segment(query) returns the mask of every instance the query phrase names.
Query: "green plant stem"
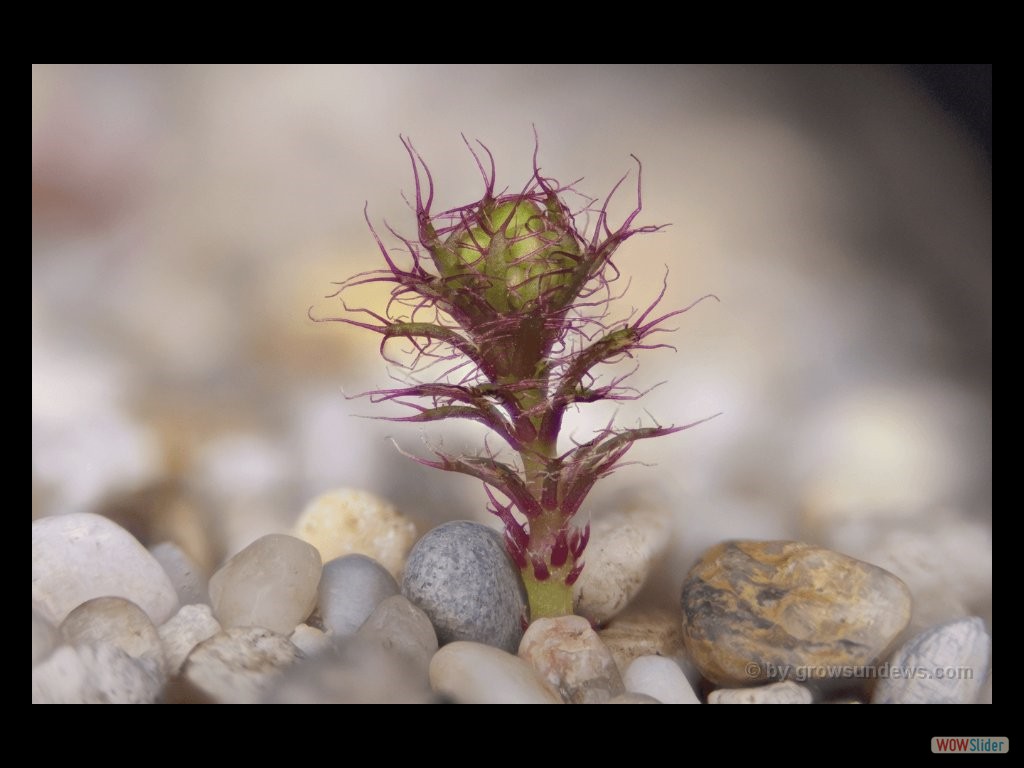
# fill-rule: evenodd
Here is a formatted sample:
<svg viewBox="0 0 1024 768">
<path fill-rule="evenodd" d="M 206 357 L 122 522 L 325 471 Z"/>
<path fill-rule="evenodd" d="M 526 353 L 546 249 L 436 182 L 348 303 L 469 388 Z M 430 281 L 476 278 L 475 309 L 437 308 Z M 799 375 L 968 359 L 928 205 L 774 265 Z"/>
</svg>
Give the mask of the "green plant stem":
<svg viewBox="0 0 1024 768">
<path fill-rule="evenodd" d="M 544 509 L 542 514 L 529 520 L 527 562 L 521 571 L 529 600 L 531 620 L 573 614 L 572 587 L 565 583 L 565 578 L 574 565 L 571 554 L 567 555 L 565 563 L 555 569 L 550 563 L 551 552 L 558 533 L 565 525 L 560 509 Z M 544 440 L 540 433 L 543 413 L 530 417 L 539 436 L 520 454 L 528 487 L 533 497 L 539 501 L 543 498 L 543 486 L 549 469 L 548 461 L 556 456 L 557 446 L 555 440 Z M 525 412 L 542 406 L 544 413 L 551 405 L 542 386 L 522 393 L 519 401 Z M 537 578 L 531 556 L 538 556 L 549 570 L 547 577 L 543 579 Z"/>
</svg>

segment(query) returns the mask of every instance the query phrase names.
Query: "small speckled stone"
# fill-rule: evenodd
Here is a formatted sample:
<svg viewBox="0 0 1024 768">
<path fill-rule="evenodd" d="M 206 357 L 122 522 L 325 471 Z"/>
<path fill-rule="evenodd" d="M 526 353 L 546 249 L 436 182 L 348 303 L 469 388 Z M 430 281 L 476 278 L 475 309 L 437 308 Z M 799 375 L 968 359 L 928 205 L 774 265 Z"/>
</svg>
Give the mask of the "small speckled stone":
<svg viewBox="0 0 1024 768">
<path fill-rule="evenodd" d="M 289 637 L 292 643 L 307 657 L 313 656 L 331 645 L 331 636 L 322 630 L 304 623 L 298 625 Z"/>
<path fill-rule="evenodd" d="M 811 704 L 814 699 L 810 690 L 792 681 L 784 681 L 759 687 L 727 689 L 719 689 L 711 692 L 708 697 L 708 704 Z"/>
<path fill-rule="evenodd" d="M 592 524 L 590 542 L 585 555 L 585 566 L 573 589 L 576 613 L 585 617 L 595 624 L 603 624 L 623 610 L 642 588 L 652 567 L 664 553 L 670 537 L 671 516 L 666 509 L 648 508 L 636 508 L 600 518 Z"/>
<path fill-rule="evenodd" d="M 568 703 L 583 704 L 604 703 L 614 696 L 625 691 L 619 671 L 611 654 L 586 619 L 580 616 L 563 616 L 556 618 L 543 618 L 533 621 L 524 634 L 519 650 L 519 657 L 530 663 L 539 674 L 560 692 Z"/>
<path fill-rule="evenodd" d="M 179 605 L 186 605 L 210 602 L 207 580 L 193 560 L 176 544 L 169 542 L 163 542 L 150 549 L 151 554 L 160 564 L 169 577 L 178 597 Z"/>
<path fill-rule="evenodd" d="M 408 658 L 426 674 L 430 660 L 439 647 L 434 628 L 426 614 L 402 595 L 395 595 L 382 601 L 358 631 L 358 636 L 387 650 L 395 652 Z"/>
<path fill-rule="evenodd" d="M 32 702 L 56 704 L 142 704 L 155 702 L 162 691 L 163 677 L 153 672 L 112 644 L 106 643 L 98 646 L 88 645 L 77 646 L 61 645 L 32 670 Z"/>
<path fill-rule="evenodd" d="M 75 646 L 91 645 L 98 646 L 108 644 L 119 649 L 159 677 L 166 675 L 166 666 L 161 642 L 157 629 L 143 610 L 130 601 L 115 597 L 101 597 L 85 602 L 70 613 L 61 624 L 60 631 L 66 643 Z"/>
<path fill-rule="evenodd" d="M 611 704 L 660 704 L 663 703 L 651 696 L 639 693 L 625 692 L 612 698 L 604 703 Z"/>
<path fill-rule="evenodd" d="M 320 555 L 314 547 L 293 537 L 280 534 L 269 534 L 258 539 L 233 557 L 210 579 L 209 588 L 214 614 L 224 627 L 258 626 L 286 636 L 312 613 L 316 603 L 321 567 Z"/>
<path fill-rule="evenodd" d="M 189 656 L 182 670 L 183 677 L 197 691 L 210 700 L 219 703 L 249 704 L 258 702 L 284 668 L 296 660 L 301 652 L 285 637 L 260 627 L 240 627 L 222 632 L 198 645 Z"/>
<path fill-rule="evenodd" d="M 563 702 L 557 691 L 538 675 L 532 666 L 518 657 L 494 647 L 473 642 L 457 641 L 444 646 L 432 658 L 429 671 L 431 685 L 436 692 L 450 696 L 458 703 L 469 704 L 559 704 Z"/>
<path fill-rule="evenodd" d="M 689 656 L 707 679 L 724 686 L 746 687 L 756 682 L 775 681 L 787 674 L 813 675 L 815 670 L 838 666 L 858 667 L 870 664 L 890 645 L 911 619 L 911 599 L 905 584 L 885 570 L 832 551 L 804 543 L 781 541 L 734 541 L 721 544 L 709 550 L 687 576 L 682 589 L 683 633 Z"/>
<path fill-rule="evenodd" d="M 409 556 L 402 586 L 403 594 L 426 613 L 434 626 L 440 644 L 463 639 L 494 646 L 514 654 L 522 637 L 522 618 L 527 614 L 527 598 L 519 572 L 507 554 L 501 534 L 481 524 L 467 521 L 455 521 L 440 526 L 427 533 L 416 545 Z"/>
<path fill-rule="evenodd" d="M 177 674 L 189 654 L 197 645 L 220 632 L 222 627 L 213 616 L 211 607 L 206 604 L 192 604 L 183 606 L 176 615 L 159 627 L 158 631 L 163 647 L 169 674 L 173 676 Z"/>
<path fill-rule="evenodd" d="M 371 558 L 360 554 L 353 554 L 337 558 L 324 565 L 318 590 L 317 606 L 319 615 L 324 628 L 339 636 L 354 634 L 382 600 L 399 593 L 399 587 L 393 576 L 382 565 Z"/>
<path fill-rule="evenodd" d="M 74 513 L 37 520 L 32 523 L 32 601 L 52 623 L 58 624 L 77 606 L 95 597 L 118 596 L 134 602 L 146 612 L 155 624 L 162 623 L 178 609 L 177 596 L 168 577 L 160 565 L 130 533 L 106 518 L 90 513 Z"/>
<path fill-rule="evenodd" d="M 636 658 L 646 655 L 656 655 L 675 658 L 683 657 L 686 653 L 682 637 L 679 612 L 658 609 L 649 609 L 637 610 L 631 609 L 616 617 L 604 628 L 598 631 L 598 635 L 611 652 L 621 673 Z"/>
<path fill-rule="evenodd" d="M 320 495 L 307 505 L 295 526 L 294 535 L 318 548 L 324 563 L 344 555 L 359 553 L 372 558 L 386 567 L 396 579 L 401 575 L 406 557 L 416 538 L 416 525 L 399 513 L 394 506 L 385 500 L 367 492 L 351 489 L 340 489 Z"/>
<path fill-rule="evenodd" d="M 888 663 L 888 676 L 879 679 L 871 702 L 877 704 L 971 704 L 977 701 L 988 671 L 990 638 L 981 619 L 974 617 L 951 622 L 931 629 L 914 637 L 893 654 Z"/>
<path fill-rule="evenodd" d="M 45 618 L 33 608 L 32 617 L 32 662 L 33 666 L 47 657 L 60 642 L 61 638 L 59 631 Z"/>
<path fill-rule="evenodd" d="M 658 656 L 641 656 L 629 664 L 622 678 L 628 692 L 648 695 L 665 704 L 700 704 L 699 699 L 679 666 L 673 660 Z"/>
</svg>

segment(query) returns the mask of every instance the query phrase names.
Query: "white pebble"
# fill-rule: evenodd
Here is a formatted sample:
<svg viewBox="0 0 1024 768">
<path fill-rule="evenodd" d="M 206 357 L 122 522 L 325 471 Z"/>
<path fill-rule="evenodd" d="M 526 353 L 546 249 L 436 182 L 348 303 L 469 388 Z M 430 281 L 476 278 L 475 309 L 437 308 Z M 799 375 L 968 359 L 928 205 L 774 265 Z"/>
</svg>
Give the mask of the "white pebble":
<svg viewBox="0 0 1024 768">
<path fill-rule="evenodd" d="M 213 616 L 211 606 L 204 604 L 184 605 L 176 615 L 159 627 L 158 631 L 163 647 L 169 675 L 176 675 L 189 654 L 197 645 L 221 631 L 221 626 Z"/>
<path fill-rule="evenodd" d="M 384 565 L 396 579 L 400 577 L 406 558 L 416 538 L 416 525 L 399 513 L 394 506 L 385 500 L 367 492 L 351 489 L 339 489 L 320 495 L 309 503 L 296 523 L 294 532 L 297 537 L 315 546 L 320 552 L 323 562 L 328 562 L 340 556 L 356 553 L 365 555 Z"/>
<path fill-rule="evenodd" d="M 154 703 L 161 693 L 163 685 L 162 677 L 154 674 L 111 643 L 98 646 L 85 645 L 76 647 L 63 644 L 32 670 L 32 702 L 58 704 L 91 704 L 95 703 L 126 704 Z"/>
<path fill-rule="evenodd" d="M 544 679 L 559 691 L 568 703 L 588 704 L 603 703 L 625 691 L 621 677 L 613 656 L 586 619 L 580 616 L 563 616 L 556 618 L 540 618 L 531 623 L 523 636 L 519 649 L 519 657 L 530 663 Z"/>
<path fill-rule="evenodd" d="M 297 626 L 288 638 L 307 657 L 313 656 L 331 645 L 331 636 L 322 630 L 304 623 Z"/>
<path fill-rule="evenodd" d="M 583 557 L 585 566 L 573 589 L 576 612 L 596 624 L 603 624 L 623 610 L 642 588 L 652 567 L 665 552 L 671 526 L 671 515 L 664 509 L 638 508 L 605 516 L 592 523 L 590 541 Z"/>
<path fill-rule="evenodd" d="M 258 702 L 285 668 L 300 656 L 300 652 L 287 638 L 260 627 L 245 627 L 226 630 L 203 642 L 189 655 L 182 672 L 184 679 L 207 699 L 219 703 L 249 704 Z"/>
<path fill-rule="evenodd" d="M 928 630 L 912 638 L 893 654 L 886 667 L 889 674 L 879 680 L 872 697 L 873 704 L 971 704 L 977 701 L 988 672 L 990 638 L 982 620 L 976 617 L 952 622 Z"/>
<path fill-rule="evenodd" d="M 33 666 L 47 657 L 61 641 L 60 634 L 56 627 L 33 608 L 32 615 L 32 662 Z"/>
<path fill-rule="evenodd" d="M 658 656 L 640 656 L 630 663 L 623 676 L 623 681 L 628 692 L 647 694 L 665 704 L 700 704 L 699 699 L 679 666 L 671 659 Z"/>
<path fill-rule="evenodd" d="M 293 537 L 281 534 L 269 534 L 258 539 L 229 560 L 210 580 L 209 589 L 214 614 L 224 627 L 258 626 L 286 636 L 312 613 L 315 606 L 321 571 L 320 555 L 314 547 Z"/>
<path fill-rule="evenodd" d="M 180 605 L 186 605 L 210 602 L 207 581 L 198 566 L 181 547 L 172 542 L 163 542 L 149 549 L 151 553 L 164 569 L 176 591 Z"/>
<path fill-rule="evenodd" d="M 160 638 L 156 628 L 146 614 L 135 603 L 116 597 L 102 597 L 85 602 L 69 613 L 61 625 L 60 630 L 66 643 L 75 646 L 92 645 L 96 646 L 110 645 L 119 649 L 162 680 L 166 675 L 166 667 Z"/>
<path fill-rule="evenodd" d="M 811 704 L 813 700 L 811 690 L 792 681 L 783 681 L 776 683 L 758 687 L 729 689 L 719 689 L 711 692 L 708 697 L 708 704 Z"/>
<path fill-rule="evenodd" d="M 495 647 L 469 641 L 455 641 L 444 646 L 434 654 L 429 667 L 431 687 L 438 693 L 448 695 L 458 703 L 469 704 L 559 704 L 563 702 L 556 690 L 541 678 L 527 662 Z"/>
<path fill-rule="evenodd" d="M 56 624 L 62 622 L 69 612 L 82 603 L 95 597 L 116 596 L 132 601 L 146 612 L 157 626 L 172 616 L 178 605 L 177 597 L 169 578 L 155 558 L 128 532 L 108 519 L 91 513 L 74 513 L 34 521 L 32 525 L 32 595 L 34 603 L 45 611 L 46 618 Z"/>
</svg>

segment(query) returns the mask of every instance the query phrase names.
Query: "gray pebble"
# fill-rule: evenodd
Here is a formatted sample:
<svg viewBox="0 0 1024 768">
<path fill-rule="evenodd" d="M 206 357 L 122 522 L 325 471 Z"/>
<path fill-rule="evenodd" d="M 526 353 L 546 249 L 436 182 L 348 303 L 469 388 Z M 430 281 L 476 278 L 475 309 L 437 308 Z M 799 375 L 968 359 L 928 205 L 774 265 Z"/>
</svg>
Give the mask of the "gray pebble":
<svg viewBox="0 0 1024 768">
<path fill-rule="evenodd" d="M 883 668 L 887 674 L 878 681 L 872 700 L 876 704 L 971 704 L 977 701 L 988 672 L 990 639 L 981 618 L 973 617 L 950 622 L 928 630 L 914 637 L 895 652 Z"/>
<path fill-rule="evenodd" d="M 414 547 L 408 558 L 402 588 L 403 594 L 430 617 L 441 645 L 458 640 L 468 640 L 493 646 L 515 654 L 523 633 L 523 619 L 527 613 L 527 597 L 519 572 L 507 554 L 501 534 L 481 524 L 467 521 L 455 521 L 440 526 L 427 533 Z"/>
<path fill-rule="evenodd" d="M 399 587 L 394 578 L 384 566 L 367 556 L 360 554 L 350 554 L 330 561 L 323 568 L 319 585 L 317 605 L 323 628 L 341 636 L 353 635 L 383 600 L 399 593 Z"/>
<path fill-rule="evenodd" d="M 387 650 L 391 650 L 406 657 L 426 674 L 431 658 L 438 648 L 437 638 L 434 628 L 426 614 L 402 595 L 395 595 L 383 600 L 357 632 L 360 637 Z"/>
</svg>

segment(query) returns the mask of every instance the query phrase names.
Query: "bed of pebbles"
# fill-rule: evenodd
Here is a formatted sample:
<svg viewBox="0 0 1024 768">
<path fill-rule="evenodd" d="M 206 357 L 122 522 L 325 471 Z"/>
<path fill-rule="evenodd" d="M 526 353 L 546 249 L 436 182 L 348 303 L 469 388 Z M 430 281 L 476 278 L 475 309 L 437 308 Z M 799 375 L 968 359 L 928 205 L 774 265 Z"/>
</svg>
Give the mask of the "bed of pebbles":
<svg viewBox="0 0 1024 768">
<path fill-rule="evenodd" d="M 361 491 L 337 490 L 311 503 L 291 533 L 266 534 L 233 555 L 206 580 L 200 567 L 176 544 L 163 542 L 148 549 L 110 518 L 83 512 L 33 522 L 33 701 L 38 703 L 269 702 L 644 703 L 971 703 L 979 700 L 989 674 L 990 639 L 982 619 L 964 616 L 918 631 L 909 630 L 915 601 L 906 583 L 882 568 L 818 546 L 798 542 L 734 540 L 708 549 L 680 586 L 680 601 L 673 610 L 631 611 L 630 605 L 660 557 L 668 516 L 651 509 L 608 517 L 616 525 L 595 526 L 594 554 L 576 591 L 581 615 L 534 621 L 524 631 L 525 591 L 496 530 L 472 521 L 455 521 L 433 528 L 413 545 L 412 524 L 385 501 Z"/>
</svg>

